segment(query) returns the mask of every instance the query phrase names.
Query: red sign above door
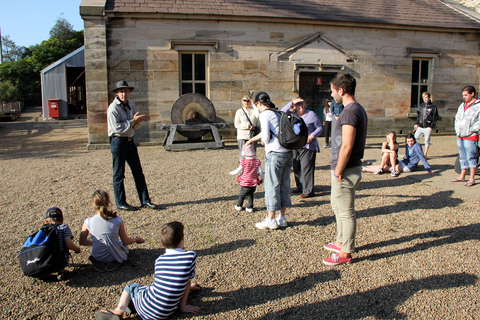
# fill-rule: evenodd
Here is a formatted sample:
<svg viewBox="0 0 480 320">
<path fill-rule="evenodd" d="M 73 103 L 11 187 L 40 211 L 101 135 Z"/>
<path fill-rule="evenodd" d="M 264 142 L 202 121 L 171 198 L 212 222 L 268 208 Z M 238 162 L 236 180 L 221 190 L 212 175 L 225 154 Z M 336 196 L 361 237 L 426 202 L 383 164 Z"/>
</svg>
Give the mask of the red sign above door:
<svg viewBox="0 0 480 320">
<path fill-rule="evenodd" d="M 322 85 L 322 79 L 323 78 L 320 77 L 316 78 L 316 85 Z"/>
</svg>

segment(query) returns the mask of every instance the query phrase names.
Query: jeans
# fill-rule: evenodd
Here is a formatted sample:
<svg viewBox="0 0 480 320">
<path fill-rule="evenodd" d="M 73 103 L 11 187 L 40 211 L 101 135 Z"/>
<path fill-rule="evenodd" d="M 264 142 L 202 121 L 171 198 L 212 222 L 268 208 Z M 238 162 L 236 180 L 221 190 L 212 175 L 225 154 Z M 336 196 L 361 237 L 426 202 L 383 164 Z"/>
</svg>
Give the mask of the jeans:
<svg viewBox="0 0 480 320">
<path fill-rule="evenodd" d="M 247 208 L 253 208 L 254 192 L 256 191 L 256 187 L 251 187 L 241 186 L 240 189 L 240 191 L 237 203 L 237 207 L 242 207 L 243 205 L 244 199 L 247 198 L 248 203 Z"/>
<path fill-rule="evenodd" d="M 284 207 L 291 207 L 290 190 L 290 176 L 293 156 L 291 152 L 281 153 L 275 152 L 271 152 L 265 155 L 265 198 L 267 211 L 277 211 Z"/>
<path fill-rule="evenodd" d="M 132 172 L 140 201 L 142 205 L 150 200 L 145 179 L 138 154 L 137 148 L 133 140 L 129 141 L 125 139 L 112 138 L 110 146 L 112 155 L 113 167 L 113 186 L 115 198 L 115 202 L 117 206 L 126 205 L 126 198 L 124 185 L 125 171 L 125 162 L 127 162 Z"/>
<path fill-rule="evenodd" d="M 459 151 L 459 157 L 460 165 L 462 170 L 470 168 L 477 168 L 478 162 L 478 142 L 476 141 L 461 139 L 457 136 L 457 144 Z"/>
<path fill-rule="evenodd" d="M 359 167 L 345 168 L 342 175 L 342 181 L 338 181 L 334 176 L 334 170 L 331 171 L 331 205 L 335 215 L 337 226 L 337 234 L 336 241 L 342 243 L 341 251 L 347 253 L 351 253 L 355 251 L 355 240 L 357 224 L 356 223 L 356 214 L 354 209 L 355 197 L 355 191 L 359 184 L 362 178 L 361 173 L 362 168 L 360 165 Z"/>
</svg>

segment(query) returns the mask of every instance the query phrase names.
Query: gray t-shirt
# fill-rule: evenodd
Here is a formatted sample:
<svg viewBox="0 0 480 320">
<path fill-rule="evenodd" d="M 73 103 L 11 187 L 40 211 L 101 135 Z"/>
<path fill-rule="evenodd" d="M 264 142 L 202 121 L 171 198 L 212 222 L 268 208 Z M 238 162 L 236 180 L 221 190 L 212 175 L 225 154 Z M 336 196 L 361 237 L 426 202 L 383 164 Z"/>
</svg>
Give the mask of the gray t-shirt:
<svg viewBox="0 0 480 320">
<path fill-rule="evenodd" d="M 119 227 L 122 220 L 122 217 L 109 218 L 107 222 L 98 214 L 86 219 L 85 223 L 89 230 L 93 242 L 92 251 L 92 256 L 97 260 L 106 263 L 114 260 L 120 263 L 126 261 L 129 250 L 128 246 L 123 244 L 119 237 Z"/>
<path fill-rule="evenodd" d="M 363 107 L 357 102 L 353 102 L 346 106 L 336 121 L 332 135 L 331 150 L 331 169 L 335 170 L 337 164 L 340 148 L 342 144 L 342 125 L 352 125 L 356 130 L 355 140 L 352 152 L 346 166 L 347 168 L 361 166 L 365 148 L 367 127 L 367 122 L 368 120 L 367 115 Z"/>
</svg>

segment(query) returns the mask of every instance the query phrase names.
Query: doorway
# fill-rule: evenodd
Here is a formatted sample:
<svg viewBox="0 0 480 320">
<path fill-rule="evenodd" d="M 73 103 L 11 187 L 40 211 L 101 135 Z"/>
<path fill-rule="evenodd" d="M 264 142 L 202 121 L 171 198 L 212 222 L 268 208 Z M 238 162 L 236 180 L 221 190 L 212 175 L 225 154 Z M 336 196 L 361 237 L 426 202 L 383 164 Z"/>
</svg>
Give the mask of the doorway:
<svg viewBox="0 0 480 320">
<path fill-rule="evenodd" d="M 327 99 L 331 98 L 330 81 L 335 77 L 337 73 L 307 72 L 301 72 L 299 76 L 299 96 L 305 100 L 308 109 L 315 112 L 322 123 L 324 120 L 324 114 L 323 114 Z M 324 136 L 324 129 L 322 132 L 322 136 Z"/>
</svg>

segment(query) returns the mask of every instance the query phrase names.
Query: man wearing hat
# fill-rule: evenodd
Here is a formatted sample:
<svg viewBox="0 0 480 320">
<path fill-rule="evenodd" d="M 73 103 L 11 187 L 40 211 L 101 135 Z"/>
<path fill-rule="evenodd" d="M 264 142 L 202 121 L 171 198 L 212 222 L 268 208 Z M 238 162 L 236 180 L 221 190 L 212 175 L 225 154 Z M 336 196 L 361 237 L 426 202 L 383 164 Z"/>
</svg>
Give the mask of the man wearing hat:
<svg viewBox="0 0 480 320">
<path fill-rule="evenodd" d="M 115 90 L 116 96 L 114 100 L 109 106 L 107 112 L 108 132 L 113 164 L 113 187 L 117 209 L 133 211 L 138 209 L 126 203 L 126 198 L 124 185 L 125 171 L 125 162 L 127 162 L 131 169 L 140 201 L 143 207 L 157 209 L 157 206 L 152 203 L 150 199 L 145 179 L 138 154 L 137 148 L 133 139 L 134 132 L 147 117 L 136 112 L 134 104 L 128 99 L 130 92 L 135 89 L 129 86 L 125 80 L 117 82 Z"/>
</svg>

